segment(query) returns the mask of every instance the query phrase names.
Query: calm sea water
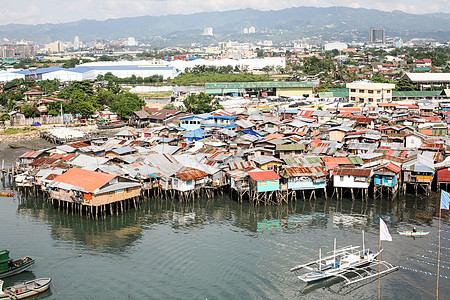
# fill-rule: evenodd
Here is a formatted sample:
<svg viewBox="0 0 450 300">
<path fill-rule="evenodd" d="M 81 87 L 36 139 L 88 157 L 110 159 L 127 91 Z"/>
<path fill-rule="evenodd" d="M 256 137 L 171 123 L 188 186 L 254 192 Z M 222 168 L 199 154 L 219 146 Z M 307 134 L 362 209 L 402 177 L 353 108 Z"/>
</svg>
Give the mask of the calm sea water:
<svg viewBox="0 0 450 300">
<path fill-rule="evenodd" d="M 339 246 L 363 244 L 361 230 L 365 231 L 366 247 L 376 250 L 378 246 L 378 217 L 383 216 L 393 237 L 393 242 L 383 242 L 383 259 L 404 268 L 382 278 L 381 292 L 384 299 L 432 299 L 436 288 L 437 252 L 437 220 L 435 206 L 439 198 L 404 198 L 394 201 L 331 200 L 299 201 L 283 206 L 253 206 L 248 203 L 238 203 L 225 197 L 211 200 L 200 199 L 190 203 L 180 203 L 175 199 L 160 200 L 150 199 L 138 210 L 132 209 L 121 215 L 95 220 L 62 212 L 38 198 L 20 196 L 17 192 L 14 198 L 0 198 L 1 248 L 10 249 L 12 258 L 31 256 L 37 259 L 32 271 L 5 279 L 5 286 L 38 277 L 49 277 L 53 279 L 51 290 L 36 299 L 299 299 L 377 299 L 378 281 L 344 288 L 342 282 L 334 280 L 308 285 L 301 283 L 289 269 L 297 264 L 317 259 L 319 248 L 324 252 L 332 250 L 335 236 Z M 446 217 L 442 220 L 441 257 L 441 275 L 450 276 L 450 227 Z M 406 230 L 413 227 L 430 232 L 428 238 L 414 239 L 399 236 L 396 230 Z M 444 300 L 450 292 L 450 279 L 440 278 L 440 294 Z"/>
</svg>

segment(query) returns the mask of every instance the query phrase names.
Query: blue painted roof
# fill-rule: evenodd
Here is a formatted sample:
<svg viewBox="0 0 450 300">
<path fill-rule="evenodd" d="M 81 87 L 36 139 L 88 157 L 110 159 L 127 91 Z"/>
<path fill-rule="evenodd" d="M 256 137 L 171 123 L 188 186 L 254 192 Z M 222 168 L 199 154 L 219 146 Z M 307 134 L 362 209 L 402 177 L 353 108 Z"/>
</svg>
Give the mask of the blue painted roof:
<svg viewBox="0 0 450 300">
<path fill-rule="evenodd" d="M 247 134 L 252 135 L 258 137 L 262 137 L 262 135 L 255 131 L 250 129 L 245 129 L 241 130 L 241 131 Z"/>
<path fill-rule="evenodd" d="M 201 138 L 207 136 L 206 131 L 200 128 L 190 131 L 183 135 L 184 138 Z"/>
</svg>

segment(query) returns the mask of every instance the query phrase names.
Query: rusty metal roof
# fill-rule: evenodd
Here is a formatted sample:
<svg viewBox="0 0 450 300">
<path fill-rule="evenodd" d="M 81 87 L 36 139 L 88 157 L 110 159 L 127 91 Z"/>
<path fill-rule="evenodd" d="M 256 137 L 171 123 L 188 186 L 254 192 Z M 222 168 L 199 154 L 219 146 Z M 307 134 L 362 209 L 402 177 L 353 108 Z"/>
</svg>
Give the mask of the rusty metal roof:
<svg viewBox="0 0 450 300">
<path fill-rule="evenodd" d="M 42 157 L 35 159 L 31 164 L 30 162 L 30 166 L 35 166 L 35 167 L 47 165 L 50 165 L 58 161 L 58 158 L 48 157 Z"/>
<path fill-rule="evenodd" d="M 319 177 L 326 176 L 327 172 L 321 167 L 301 167 L 293 166 L 291 167 L 284 168 L 285 173 L 284 171 L 283 177 L 298 177 L 302 176 L 315 177 Z"/>
<path fill-rule="evenodd" d="M 230 170 L 241 170 L 250 169 L 248 168 L 254 169 L 256 168 L 256 164 L 252 161 L 242 161 L 240 162 L 230 162 L 229 165 Z"/>
<path fill-rule="evenodd" d="M 176 177 L 184 181 L 195 180 L 195 179 L 204 177 L 208 175 L 208 174 L 198 169 L 193 168 L 189 167 L 183 167 L 177 172 L 175 174 Z"/>
<path fill-rule="evenodd" d="M 366 177 L 370 177 L 372 172 L 372 170 L 371 169 L 351 168 L 336 168 L 334 169 L 333 170 L 333 175 L 339 175 L 343 176 L 344 175 L 351 176 Z"/>
</svg>

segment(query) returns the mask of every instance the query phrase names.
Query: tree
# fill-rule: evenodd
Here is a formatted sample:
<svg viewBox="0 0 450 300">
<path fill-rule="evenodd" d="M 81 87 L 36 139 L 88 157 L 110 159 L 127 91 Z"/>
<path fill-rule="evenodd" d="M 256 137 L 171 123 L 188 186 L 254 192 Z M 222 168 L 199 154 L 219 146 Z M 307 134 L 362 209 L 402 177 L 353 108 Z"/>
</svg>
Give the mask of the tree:
<svg viewBox="0 0 450 300">
<path fill-rule="evenodd" d="M 216 99 L 214 102 L 211 97 L 203 92 L 199 93 L 201 94 L 193 94 L 189 96 L 183 100 L 183 103 L 185 107 L 188 112 L 196 114 L 207 113 L 213 111 L 217 109 L 223 109 L 223 108 Z"/>
<path fill-rule="evenodd" d="M 119 94 L 115 96 L 111 107 L 112 111 L 116 112 L 120 117 L 126 119 L 130 117 L 130 116 L 133 112 L 141 109 L 141 107 L 145 105 L 145 101 L 139 98 L 136 94 L 129 93 L 125 93 L 123 94 Z"/>
<path fill-rule="evenodd" d="M 412 91 L 419 90 L 419 89 L 418 85 L 413 84 L 411 80 L 409 78 L 403 77 L 396 83 L 396 88 L 394 88 L 398 91 Z"/>
<path fill-rule="evenodd" d="M 36 109 L 34 107 L 27 105 L 23 105 L 22 107 L 22 111 L 25 117 L 28 118 L 36 116 Z"/>
<path fill-rule="evenodd" d="M 1 93 L 0 96 L 0 105 L 3 106 L 7 105 L 8 101 L 8 97 L 6 93 Z"/>
<path fill-rule="evenodd" d="M 10 120 L 10 115 L 7 113 L 2 113 L 4 114 L 0 115 L 0 121 L 3 121 Z"/>
</svg>

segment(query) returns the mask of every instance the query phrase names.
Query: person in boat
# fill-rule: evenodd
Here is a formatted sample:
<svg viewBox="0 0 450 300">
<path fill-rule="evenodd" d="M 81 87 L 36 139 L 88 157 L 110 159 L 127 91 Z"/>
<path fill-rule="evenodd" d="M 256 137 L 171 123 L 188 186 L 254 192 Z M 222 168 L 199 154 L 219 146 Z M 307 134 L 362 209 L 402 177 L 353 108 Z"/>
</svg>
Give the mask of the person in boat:
<svg viewBox="0 0 450 300">
<path fill-rule="evenodd" d="M 418 232 L 417 231 L 415 226 L 412 231 L 414 233 Z"/>
</svg>

